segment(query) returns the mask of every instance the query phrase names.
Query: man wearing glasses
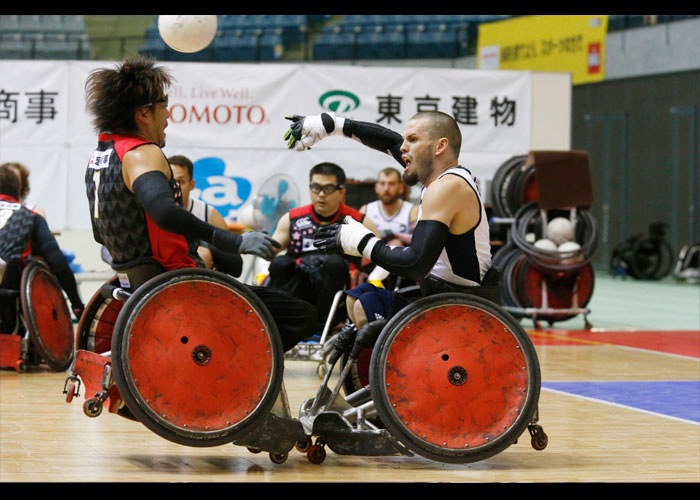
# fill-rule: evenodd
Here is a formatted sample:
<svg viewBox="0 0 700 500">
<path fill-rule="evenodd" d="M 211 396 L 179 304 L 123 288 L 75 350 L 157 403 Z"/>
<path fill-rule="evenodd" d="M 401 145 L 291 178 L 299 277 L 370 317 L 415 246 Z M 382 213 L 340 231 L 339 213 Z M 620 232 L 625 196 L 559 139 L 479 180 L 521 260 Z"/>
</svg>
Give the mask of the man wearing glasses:
<svg viewBox="0 0 700 500">
<path fill-rule="evenodd" d="M 132 292 L 151 278 L 166 271 L 204 266 L 196 251 L 198 244 L 203 241 L 224 252 L 235 254 L 250 254 L 269 260 L 273 258 L 276 243 L 268 234 L 252 231 L 238 234 L 201 220 L 183 207 L 182 191 L 162 150 L 165 145 L 169 114 L 167 91 L 173 79 L 166 69 L 155 65 L 155 61 L 141 56 L 126 58 L 114 68 L 100 68 L 90 73 L 86 83 L 87 110 L 92 114 L 94 127 L 98 133 L 98 143 L 86 168 L 85 179 L 91 223 L 95 240 L 106 247 L 112 259 L 111 266 L 117 273 L 122 287 Z M 313 307 L 283 291 L 251 286 L 252 291 L 263 301 L 277 324 L 285 351 L 291 349 L 297 342 L 313 335 L 317 322 Z"/>
<path fill-rule="evenodd" d="M 339 254 L 329 254 L 316 249 L 313 242 L 315 235 L 319 228 L 340 221 L 347 215 L 360 222 L 370 231 L 378 233 L 377 229 L 373 222 L 357 210 L 344 204 L 345 186 L 345 173 L 341 167 L 332 163 L 321 163 L 310 169 L 310 193 L 311 204 L 293 209 L 281 218 L 272 237 L 280 244 L 279 252 L 286 249 L 286 255 L 279 255 L 272 262 L 269 269 L 270 287 L 286 290 L 316 306 L 319 321 L 323 322 L 329 313 L 334 295 L 348 284 L 351 267 L 360 263 Z"/>
</svg>

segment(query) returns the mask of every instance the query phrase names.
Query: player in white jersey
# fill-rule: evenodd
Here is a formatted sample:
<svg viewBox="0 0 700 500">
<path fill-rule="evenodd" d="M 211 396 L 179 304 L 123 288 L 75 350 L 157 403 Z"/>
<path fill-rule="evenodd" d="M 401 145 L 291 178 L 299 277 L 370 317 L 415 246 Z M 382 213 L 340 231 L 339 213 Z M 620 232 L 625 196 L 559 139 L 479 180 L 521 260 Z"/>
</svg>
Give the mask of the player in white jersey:
<svg viewBox="0 0 700 500">
<path fill-rule="evenodd" d="M 183 207 L 201 220 L 221 229 L 228 230 L 228 225 L 222 216 L 215 208 L 196 198 L 190 196 L 196 185 L 193 176 L 194 166 L 190 159 L 181 155 L 176 155 L 168 158 L 174 176 L 181 188 Z M 242 258 L 238 255 L 222 252 L 204 242 L 200 242 L 197 252 L 204 262 L 207 268 L 214 268 L 236 277 L 240 276 L 242 269 Z"/>
<path fill-rule="evenodd" d="M 361 207 L 360 212 L 365 214 L 368 218 L 374 222 L 384 243 L 396 246 L 410 245 L 412 232 L 418 217 L 419 207 L 404 199 L 406 186 L 401 179 L 401 173 L 395 168 L 387 167 L 378 174 L 375 190 L 378 199 Z M 369 275 L 367 281 L 377 286 L 393 288 L 401 284 L 401 278 L 396 276 L 390 277 L 390 273 L 376 265 Z"/>
<path fill-rule="evenodd" d="M 421 213 L 413 233 L 410 247 L 391 247 L 350 221 L 319 231 L 315 243 L 317 247 L 365 257 L 388 271 L 418 281 L 425 295 L 456 290 L 485 296 L 497 302 L 498 285 L 492 281 L 496 272 L 486 275 L 491 263 L 488 227 L 483 205 L 478 190 L 467 170 L 460 166 L 461 133 L 455 120 L 449 115 L 439 112 L 420 112 L 408 121 L 403 136 L 377 124 L 346 119 L 327 113 L 313 117 L 294 116 L 292 126 L 286 136 L 290 148 L 304 150 L 331 134 L 355 139 L 365 145 L 391 155 L 404 166 L 403 181 L 409 185 L 422 184 Z M 365 285 L 365 289 L 356 293 L 352 290 L 347 293 L 358 300 L 347 300 L 348 314 L 357 328 L 376 319 L 387 319 L 403 306 L 397 302 L 397 295 L 382 289 L 373 289 Z"/>
<path fill-rule="evenodd" d="M 366 214 L 376 225 L 382 238 L 385 243 L 399 245 L 410 242 L 410 235 L 417 220 L 419 207 L 404 199 L 406 186 L 401 179 L 401 174 L 396 168 L 388 167 L 381 171 L 375 184 L 375 192 L 378 199 L 361 207 L 360 212 Z"/>
</svg>

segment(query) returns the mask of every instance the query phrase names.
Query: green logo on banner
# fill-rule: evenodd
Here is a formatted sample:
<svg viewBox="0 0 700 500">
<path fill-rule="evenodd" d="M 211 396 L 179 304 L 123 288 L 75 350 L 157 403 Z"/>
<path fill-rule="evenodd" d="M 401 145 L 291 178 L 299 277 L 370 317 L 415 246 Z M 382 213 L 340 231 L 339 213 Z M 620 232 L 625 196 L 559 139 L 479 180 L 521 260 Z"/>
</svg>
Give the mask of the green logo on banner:
<svg viewBox="0 0 700 500">
<path fill-rule="evenodd" d="M 349 92 L 340 90 L 333 90 L 325 93 L 319 98 L 319 102 L 323 109 L 336 113 L 344 113 L 352 111 L 358 107 L 360 103 L 359 97 Z"/>
</svg>

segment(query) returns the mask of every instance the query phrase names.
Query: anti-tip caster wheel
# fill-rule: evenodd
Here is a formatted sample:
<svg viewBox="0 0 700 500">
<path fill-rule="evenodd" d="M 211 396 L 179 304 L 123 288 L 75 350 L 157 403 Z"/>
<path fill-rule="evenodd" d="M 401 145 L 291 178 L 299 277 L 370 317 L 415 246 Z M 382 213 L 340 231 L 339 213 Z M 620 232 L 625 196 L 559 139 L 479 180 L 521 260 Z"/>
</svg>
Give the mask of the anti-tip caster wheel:
<svg viewBox="0 0 700 500">
<path fill-rule="evenodd" d="M 250 447 L 251 446 L 247 447 L 247 448 L 250 453 L 257 454 L 261 453 L 262 451 L 260 448 Z"/>
<path fill-rule="evenodd" d="M 89 417 L 94 418 L 98 416 L 102 413 L 103 407 L 102 403 L 96 398 L 87 399 L 83 405 L 83 410 L 85 414 Z"/>
<path fill-rule="evenodd" d="M 77 395 L 76 387 L 76 383 L 71 383 L 68 388 L 66 392 L 66 398 L 65 398 L 67 403 L 71 403 L 72 400 L 75 395 Z"/>
<path fill-rule="evenodd" d="M 295 444 L 295 446 L 296 450 L 302 453 L 306 453 L 309 448 L 312 444 L 311 436 L 306 438 L 308 439 L 304 440 L 298 440 Z"/>
<path fill-rule="evenodd" d="M 309 461 L 313 464 L 321 464 L 325 460 L 326 456 L 326 452 L 324 447 L 320 445 L 311 445 L 307 450 L 306 454 Z"/>
<path fill-rule="evenodd" d="M 277 453 L 269 452 L 269 457 L 272 462 L 276 464 L 280 464 L 284 463 L 287 459 L 288 457 L 288 453 Z"/>
<path fill-rule="evenodd" d="M 531 444 L 533 448 L 538 451 L 544 450 L 548 444 L 548 436 L 543 430 L 541 426 L 535 425 L 530 428 L 531 440 Z"/>
</svg>

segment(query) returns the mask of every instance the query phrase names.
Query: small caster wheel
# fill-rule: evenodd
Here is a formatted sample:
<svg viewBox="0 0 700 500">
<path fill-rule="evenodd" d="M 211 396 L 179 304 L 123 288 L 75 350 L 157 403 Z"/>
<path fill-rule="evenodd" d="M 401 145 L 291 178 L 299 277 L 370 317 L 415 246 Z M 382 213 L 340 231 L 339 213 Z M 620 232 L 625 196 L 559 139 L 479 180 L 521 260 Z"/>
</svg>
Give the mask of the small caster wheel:
<svg viewBox="0 0 700 500">
<path fill-rule="evenodd" d="M 540 451 L 545 449 L 548 443 L 548 437 L 544 432 L 540 435 L 532 436 L 531 443 L 532 446 L 535 450 Z"/>
<path fill-rule="evenodd" d="M 296 450 L 302 453 L 306 453 L 308 449 L 312 444 L 311 437 L 309 437 L 305 440 L 298 440 L 295 444 L 295 446 Z"/>
<path fill-rule="evenodd" d="M 540 425 L 535 425 L 528 428 L 531 435 L 531 444 L 534 449 L 540 451 L 545 449 L 548 444 L 548 437 Z"/>
<path fill-rule="evenodd" d="M 324 446 L 315 445 L 311 445 L 307 450 L 306 454 L 309 461 L 313 464 L 321 464 L 325 460 L 326 456 L 326 452 Z"/>
<path fill-rule="evenodd" d="M 247 448 L 250 453 L 257 454 L 262 452 L 263 451 L 259 448 L 251 447 L 247 447 Z"/>
<path fill-rule="evenodd" d="M 89 417 L 94 418 L 98 416 L 102 413 L 103 406 L 99 400 L 95 398 L 87 399 L 83 405 L 83 410 L 85 414 Z"/>
<path fill-rule="evenodd" d="M 287 459 L 288 457 L 288 453 L 276 453 L 270 452 L 269 455 L 271 461 L 276 464 L 280 464 L 284 463 Z"/>
<path fill-rule="evenodd" d="M 68 388 L 68 389 L 66 393 L 66 401 L 67 403 L 71 403 L 73 398 L 76 394 L 76 388 L 74 383 L 71 383 Z"/>
<path fill-rule="evenodd" d="M 25 373 L 27 370 L 27 365 L 25 361 L 23 360 L 17 360 L 14 367 L 16 372 L 21 373 Z"/>
<path fill-rule="evenodd" d="M 317 366 L 317 374 L 320 379 L 323 380 L 326 374 L 327 370 L 325 364 L 321 363 Z"/>
</svg>

